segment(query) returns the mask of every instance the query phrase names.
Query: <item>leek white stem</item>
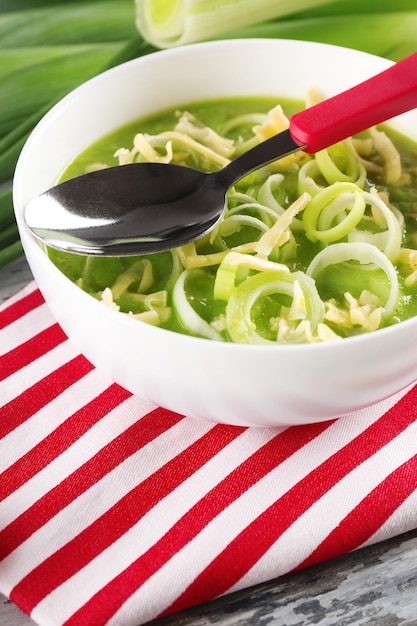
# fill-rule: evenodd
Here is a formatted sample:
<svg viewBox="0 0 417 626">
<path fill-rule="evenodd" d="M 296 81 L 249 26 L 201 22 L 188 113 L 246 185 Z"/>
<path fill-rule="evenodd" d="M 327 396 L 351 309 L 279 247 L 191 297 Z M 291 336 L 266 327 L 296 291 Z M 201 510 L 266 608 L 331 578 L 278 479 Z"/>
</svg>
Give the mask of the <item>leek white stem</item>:
<svg viewBox="0 0 417 626">
<path fill-rule="evenodd" d="M 311 0 L 158 0 L 136 0 L 136 24 L 143 37 L 156 46 L 162 48 L 166 48 L 212 38 L 227 32 L 231 30 L 231 24 L 234 29 L 242 28 L 253 24 L 296 13 L 311 6 Z M 315 0 L 315 6 L 330 4 L 336 0 Z"/>
</svg>

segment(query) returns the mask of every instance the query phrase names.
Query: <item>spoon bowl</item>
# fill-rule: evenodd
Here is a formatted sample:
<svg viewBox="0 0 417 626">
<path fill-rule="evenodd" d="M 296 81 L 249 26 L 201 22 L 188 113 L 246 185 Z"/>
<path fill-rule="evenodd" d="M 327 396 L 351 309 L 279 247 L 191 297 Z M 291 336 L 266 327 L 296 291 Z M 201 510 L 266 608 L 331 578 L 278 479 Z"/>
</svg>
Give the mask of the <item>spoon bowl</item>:
<svg viewBox="0 0 417 626">
<path fill-rule="evenodd" d="M 215 226 L 224 211 L 225 201 L 225 189 L 216 184 L 216 177 L 187 167 L 153 163 L 148 163 L 112 167 L 68 180 L 37 197 L 29 203 L 25 215 L 26 221 L 36 236 L 53 247 L 80 254 L 119 256 L 154 252 L 182 245 L 197 238 Z M 204 208 L 200 209 L 200 198 L 204 198 Z"/>
</svg>

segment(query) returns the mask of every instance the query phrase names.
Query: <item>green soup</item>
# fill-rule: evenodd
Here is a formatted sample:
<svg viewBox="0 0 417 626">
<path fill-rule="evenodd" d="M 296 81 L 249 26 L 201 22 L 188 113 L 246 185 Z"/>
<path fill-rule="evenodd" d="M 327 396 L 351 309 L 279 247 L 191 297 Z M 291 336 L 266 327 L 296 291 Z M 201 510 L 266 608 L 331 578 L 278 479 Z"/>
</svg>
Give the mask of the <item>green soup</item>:
<svg viewBox="0 0 417 626">
<path fill-rule="evenodd" d="M 266 344 L 316 342 L 341 339 L 382 328 L 417 314 L 417 145 L 381 127 L 349 139 L 313 156 L 300 152 L 269 165 L 243 178 L 229 193 L 227 210 L 221 224 L 200 240 L 169 252 L 131 257 L 85 257 L 48 249 L 48 254 L 60 270 L 87 292 L 123 313 L 170 330 L 214 340 Z M 292 113 L 303 107 L 303 103 L 262 98 L 237 98 L 193 103 L 133 122 L 101 139 L 76 158 L 63 173 L 63 180 L 94 169 L 139 161 L 173 162 L 207 171 L 218 170 L 237 155 L 285 128 Z"/>
</svg>

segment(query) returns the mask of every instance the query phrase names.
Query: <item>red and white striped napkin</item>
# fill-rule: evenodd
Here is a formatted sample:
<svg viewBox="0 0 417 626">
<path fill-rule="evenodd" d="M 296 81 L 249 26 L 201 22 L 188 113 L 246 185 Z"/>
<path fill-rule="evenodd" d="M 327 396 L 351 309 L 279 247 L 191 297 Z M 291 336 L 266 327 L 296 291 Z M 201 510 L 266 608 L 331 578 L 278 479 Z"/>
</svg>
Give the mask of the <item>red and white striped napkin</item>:
<svg viewBox="0 0 417 626">
<path fill-rule="evenodd" d="M 298 427 L 267 429 L 230 427 L 177 415 L 133 396 L 103 376 L 71 344 L 53 318 L 34 282 L 0 307 L 0 589 L 42 626 L 140 625 L 156 618 L 381 540 L 417 527 L 417 386 L 377 405 L 342 420 Z"/>
</svg>

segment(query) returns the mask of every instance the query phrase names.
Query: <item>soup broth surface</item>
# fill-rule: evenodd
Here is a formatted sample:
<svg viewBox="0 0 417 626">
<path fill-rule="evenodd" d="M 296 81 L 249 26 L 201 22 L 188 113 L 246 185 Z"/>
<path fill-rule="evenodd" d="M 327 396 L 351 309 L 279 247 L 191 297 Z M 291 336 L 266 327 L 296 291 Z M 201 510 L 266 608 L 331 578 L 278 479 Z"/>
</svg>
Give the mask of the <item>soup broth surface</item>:
<svg viewBox="0 0 417 626">
<path fill-rule="evenodd" d="M 85 257 L 48 249 L 48 255 L 66 276 L 94 297 L 130 316 L 169 330 L 216 340 L 264 344 L 312 342 L 341 339 L 382 328 L 417 314 L 417 144 L 382 126 L 312 156 L 299 152 L 258 170 L 239 181 L 229 194 L 225 218 L 215 230 L 198 241 L 173 251 L 133 257 Z M 165 160 L 208 171 L 217 170 L 241 152 L 281 130 L 293 113 L 304 107 L 304 103 L 267 97 L 224 99 L 191 103 L 137 120 L 107 135 L 82 153 L 65 169 L 61 181 L 95 169 L 136 161 Z"/>
</svg>

